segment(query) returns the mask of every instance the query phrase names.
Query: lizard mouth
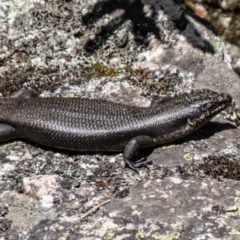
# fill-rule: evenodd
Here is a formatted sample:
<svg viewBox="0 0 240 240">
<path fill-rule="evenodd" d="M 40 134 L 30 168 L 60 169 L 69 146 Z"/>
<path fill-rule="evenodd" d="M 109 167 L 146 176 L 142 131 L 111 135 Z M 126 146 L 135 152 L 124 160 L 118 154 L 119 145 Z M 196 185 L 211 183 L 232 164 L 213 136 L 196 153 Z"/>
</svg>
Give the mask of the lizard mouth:
<svg viewBox="0 0 240 240">
<path fill-rule="evenodd" d="M 222 93 L 221 95 L 220 93 L 216 99 L 216 100 L 211 101 L 205 104 L 204 104 L 203 108 L 210 114 L 208 115 L 214 116 L 226 108 L 230 105 L 232 101 L 232 97 L 228 94 Z"/>
<path fill-rule="evenodd" d="M 212 118 L 225 109 L 230 105 L 232 101 L 232 97 L 228 94 L 222 93 L 221 94 L 217 93 L 215 95 L 209 96 L 207 97 L 211 98 L 206 103 L 202 105 L 201 109 L 202 113 L 201 115 L 195 118 L 188 118 L 188 123 L 192 126 L 196 126 L 200 127 L 201 126 L 207 122 Z"/>
</svg>

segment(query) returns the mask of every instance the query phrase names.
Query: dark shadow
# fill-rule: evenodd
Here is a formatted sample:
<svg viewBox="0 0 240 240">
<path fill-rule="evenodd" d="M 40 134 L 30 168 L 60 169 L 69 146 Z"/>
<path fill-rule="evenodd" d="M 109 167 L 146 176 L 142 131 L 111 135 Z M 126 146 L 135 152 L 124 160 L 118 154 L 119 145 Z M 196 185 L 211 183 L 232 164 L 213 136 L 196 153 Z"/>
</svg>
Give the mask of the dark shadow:
<svg viewBox="0 0 240 240">
<path fill-rule="evenodd" d="M 125 22 L 129 20 L 131 21 L 131 26 L 127 30 L 133 33 L 135 42 L 139 45 L 143 44 L 145 46 L 149 46 L 148 37 L 151 33 L 160 41 L 162 40 L 160 30 L 156 24 L 155 19 L 157 15 L 157 12 L 152 5 L 151 8 L 152 13 L 151 16 L 147 16 L 144 12 L 144 4 L 142 4 L 141 0 L 113 0 L 109 1 L 104 1 L 96 3 L 93 7 L 91 11 L 86 14 L 82 17 L 82 21 L 89 29 L 100 19 L 106 14 L 111 14 L 119 10 L 123 10 L 123 13 L 116 19 L 111 21 L 107 24 L 99 27 L 95 35 L 95 39 L 88 39 L 84 47 L 87 52 L 92 53 L 99 48 L 106 42 L 110 35 L 112 35 L 115 29 L 119 28 Z M 179 31 L 184 34 L 183 30 L 185 30 L 187 25 L 192 26 L 194 34 L 199 37 L 204 43 L 204 47 L 199 45 L 194 41 L 186 34 L 185 37 L 193 46 L 211 54 L 215 54 L 214 46 L 207 40 L 202 37 L 195 27 L 191 24 L 187 18 L 187 14 L 196 20 L 195 21 L 199 22 L 212 31 L 213 29 L 210 24 L 210 23 L 195 15 L 191 9 L 187 7 L 187 9 L 184 13 L 180 19 L 172 20 L 172 22 Z M 169 15 L 170 9 L 162 9 L 165 14 Z M 127 36 L 126 39 L 119 47 L 124 47 L 127 43 Z M 182 4 L 185 2 L 182 0 L 179 1 L 175 0 L 174 2 L 178 4 Z"/>
<path fill-rule="evenodd" d="M 229 123 L 209 122 L 206 124 L 198 130 L 189 135 L 178 140 L 174 141 L 174 145 L 179 146 L 177 145 L 181 145 L 186 142 L 193 141 L 198 141 L 210 138 L 212 136 L 215 134 L 228 129 L 234 129 L 236 128 L 233 124 Z M 140 150 L 140 151 L 137 157 L 137 159 L 142 158 L 146 158 L 150 155 L 151 155 L 153 151 L 156 147 L 151 147 L 146 149 Z M 172 142 L 168 143 L 166 143 L 158 146 L 163 146 L 165 145 L 172 144 Z"/>
<path fill-rule="evenodd" d="M 202 127 L 200 129 L 188 136 L 188 141 L 194 140 L 197 141 L 210 138 L 212 136 L 215 134 L 225 130 L 231 129 L 235 129 L 237 127 L 230 123 L 229 123 L 211 122 L 213 121 L 209 122 Z"/>
<path fill-rule="evenodd" d="M 135 38 L 135 42 L 140 45 L 142 44 L 146 46 L 148 45 L 147 37 L 149 33 L 153 33 L 158 40 L 162 39 L 161 38 L 158 28 L 154 20 L 156 13 L 155 13 L 150 17 L 146 17 L 143 11 L 143 5 L 140 0 L 133 1 L 125 0 L 112 0 L 108 2 L 99 2 L 93 6 L 93 10 L 82 17 L 82 22 L 87 26 L 93 24 L 106 14 L 110 14 L 119 9 L 125 10 L 124 12 L 118 19 L 115 23 L 114 21 L 110 22 L 106 25 L 102 26 L 96 34 L 96 38 L 93 40 L 88 40 L 85 45 L 85 50 L 90 51 L 88 52 L 93 52 L 100 47 L 103 43 L 100 42 L 100 38 L 106 41 L 110 35 L 112 35 L 114 30 L 124 23 L 124 22 L 131 19 L 131 26 L 129 30 L 134 34 Z M 124 47 L 124 43 L 119 47 Z M 152 9 L 153 13 L 154 11 L 153 7 Z"/>
</svg>

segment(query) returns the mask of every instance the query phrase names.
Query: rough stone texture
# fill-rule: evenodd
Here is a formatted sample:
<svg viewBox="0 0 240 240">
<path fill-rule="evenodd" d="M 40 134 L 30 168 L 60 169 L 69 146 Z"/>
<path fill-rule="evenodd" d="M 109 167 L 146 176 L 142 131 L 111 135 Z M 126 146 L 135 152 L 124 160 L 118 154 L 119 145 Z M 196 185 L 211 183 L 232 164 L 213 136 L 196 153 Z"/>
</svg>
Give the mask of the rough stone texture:
<svg viewBox="0 0 240 240">
<path fill-rule="evenodd" d="M 239 78 L 232 70 L 221 42 L 214 34 L 208 24 L 188 11 L 180 1 L 159 1 L 155 0 L 133 1 L 85 1 L 81 0 L 65 1 L 24 1 L 14 0 L 0 3 L 0 91 L 5 96 L 22 87 L 29 87 L 46 96 L 103 98 L 135 105 L 148 106 L 151 97 L 187 91 L 193 88 L 208 88 L 229 93 L 234 97 L 235 103 L 232 107 L 195 133 L 177 142 L 140 152 L 139 157 L 146 156 L 154 163 L 140 171 L 139 175 L 124 167 L 121 154 L 91 153 L 81 153 L 54 150 L 25 141 L 14 141 L 0 145 L 0 239 L 85 239 L 169 239 L 240 239 L 240 193 L 239 189 L 240 169 L 240 130 L 234 125 L 239 123 L 240 89 Z"/>
<path fill-rule="evenodd" d="M 214 27 L 223 40 L 224 45 L 227 53 L 231 56 L 231 64 L 235 72 L 240 76 L 240 30 L 239 26 L 240 14 L 240 4 L 239 0 L 226 0 L 222 1 L 208 0 L 186 0 L 185 2 L 195 13 L 197 15 L 209 21 Z"/>
</svg>

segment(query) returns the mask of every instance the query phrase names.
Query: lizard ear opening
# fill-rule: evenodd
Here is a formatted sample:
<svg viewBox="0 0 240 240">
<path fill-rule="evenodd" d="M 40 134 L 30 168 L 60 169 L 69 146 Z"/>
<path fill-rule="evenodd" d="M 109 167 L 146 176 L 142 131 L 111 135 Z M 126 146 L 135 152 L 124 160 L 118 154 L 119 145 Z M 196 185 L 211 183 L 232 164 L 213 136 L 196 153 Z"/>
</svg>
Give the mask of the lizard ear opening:
<svg viewBox="0 0 240 240">
<path fill-rule="evenodd" d="M 199 118 L 202 114 L 203 110 L 202 112 L 202 108 L 200 104 L 196 104 L 196 103 L 191 106 L 191 110 L 190 117 L 191 115 L 193 120 L 194 119 Z"/>
</svg>

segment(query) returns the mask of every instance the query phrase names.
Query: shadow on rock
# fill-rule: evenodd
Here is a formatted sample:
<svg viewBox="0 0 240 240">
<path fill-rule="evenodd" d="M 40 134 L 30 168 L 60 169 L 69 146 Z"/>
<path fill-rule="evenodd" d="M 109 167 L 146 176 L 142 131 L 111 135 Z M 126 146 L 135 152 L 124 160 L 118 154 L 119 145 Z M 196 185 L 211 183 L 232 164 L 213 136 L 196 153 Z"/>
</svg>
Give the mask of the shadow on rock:
<svg viewBox="0 0 240 240">
<path fill-rule="evenodd" d="M 82 22 L 89 28 L 93 27 L 103 17 L 108 14 L 112 14 L 114 18 L 104 25 L 99 25 L 96 29 L 94 39 L 88 39 L 86 42 L 84 47 L 86 51 L 92 53 L 103 45 L 111 35 L 113 35 L 114 31 L 124 24 L 127 20 L 131 22 L 127 26 L 127 32 L 121 41 L 116 45 L 119 47 L 125 47 L 128 41 L 128 32 L 131 31 L 134 36 L 134 40 L 137 45 L 143 45 L 147 47 L 149 44 L 148 35 L 153 34 L 159 41 L 164 40 L 156 23 L 158 12 L 153 5 L 143 4 L 141 0 L 130 1 L 128 0 L 112 0 L 110 1 L 100 1 L 93 6 L 91 11 L 85 14 L 82 18 Z M 171 19 L 174 26 L 193 46 L 211 54 L 215 54 L 214 46 L 200 34 L 196 28 L 188 19 L 189 17 L 208 28 L 209 30 L 214 31 L 209 22 L 195 15 L 192 10 L 184 5 L 184 1 L 173 1 L 176 3 L 170 6 L 167 4 L 162 3 L 161 10 Z M 185 29 L 190 27 L 194 35 L 200 40 L 195 42 L 189 32 L 189 28 L 187 32 Z M 144 8 L 147 6 L 151 9 L 148 10 L 150 14 L 146 15 Z M 173 11 L 178 13 L 174 18 Z M 200 47 L 199 41 L 202 43 Z M 178 14 L 180 10 L 182 13 Z"/>
</svg>

